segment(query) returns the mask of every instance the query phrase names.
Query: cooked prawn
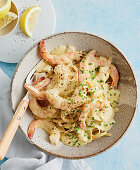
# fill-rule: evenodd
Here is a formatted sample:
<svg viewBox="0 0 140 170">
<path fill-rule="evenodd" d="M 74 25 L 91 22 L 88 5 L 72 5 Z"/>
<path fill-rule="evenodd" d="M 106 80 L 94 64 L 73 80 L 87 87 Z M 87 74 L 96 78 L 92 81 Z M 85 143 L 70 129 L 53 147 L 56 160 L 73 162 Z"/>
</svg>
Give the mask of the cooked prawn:
<svg viewBox="0 0 140 170">
<path fill-rule="evenodd" d="M 80 123 L 80 127 L 83 128 L 87 127 L 86 126 L 86 123 L 85 123 L 87 116 L 89 112 L 93 107 L 95 107 L 99 108 L 97 107 L 101 108 L 106 106 L 109 105 L 109 102 L 102 97 L 103 98 L 98 99 L 100 98 L 94 98 L 93 101 L 88 104 L 85 104 L 82 109 L 82 111 L 79 118 Z"/>
<path fill-rule="evenodd" d="M 44 107 L 40 106 L 37 101 L 37 100 L 33 95 L 29 95 L 29 107 L 34 115 L 40 118 L 49 118 L 47 117 L 53 118 L 57 116 L 57 114 L 58 110 L 54 108 L 55 107 L 50 104 Z"/>
<path fill-rule="evenodd" d="M 85 128 L 86 126 L 85 120 L 86 120 L 89 110 L 90 112 L 89 108 L 90 110 L 90 105 L 85 104 L 82 109 L 82 111 L 80 115 L 79 120 L 80 124 L 79 124 L 81 128 Z"/>
<path fill-rule="evenodd" d="M 69 52 L 63 55 L 58 55 L 60 56 L 56 55 L 51 55 L 46 51 L 45 44 L 44 40 L 42 40 L 39 44 L 39 50 L 41 57 L 45 59 L 45 60 L 51 64 L 58 65 L 68 64 L 70 61 L 71 60 L 75 59 L 76 53 L 77 52 Z"/>
<path fill-rule="evenodd" d="M 36 88 L 35 87 L 28 84 L 25 84 L 24 86 L 29 92 L 31 94 L 39 100 L 47 100 L 46 95 L 46 91 L 40 91 Z"/>
<path fill-rule="evenodd" d="M 90 59 L 94 64 L 95 68 L 99 67 L 100 66 L 110 66 L 111 65 L 111 61 L 108 59 L 104 57 L 100 56 L 98 57 L 94 57 Z"/>
<path fill-rule="evenodd" d="M 119 74 L 117 68 L 113 65 L 111 65 L 110 74 L 110 75 L 112 79 L 111 87 L 112 86 L 115 90 L 117 87 L 119 78 Z"/>
<path fill-rule="evenodd" d="M 81 83 L 86 84 L 86 78 L 88 78 L 90 74 L 89 73 L 89 62 L 91 59 L 92 57 L 93 59 L 96 53 L 96 52 L 97 51 L 93 50 L 91 51 L 90 51 L 86 57 L 84 57 L 80 63 L 79 73 L 79 77 L 77 78 L 79 78 L 79 82 L 83 82 Z"/>
<path fill-rule="evenodd" d="M 46 119 L 36 119 L 38 120 L 33 120 L 30 124 L 28 130 L 28 137 L 31 139 L 33 137 L 35 130 L 35 128 L 41 128 L 45 131 L 51 135 L 49 137 L 51 144 L 56 145 L 57 145 L 60 139 L 60 132 L 55 126 L 53 123 Z"/>
<path fill-rule="evenodd" d="M 26 83 L 25 84 L 24 86 L 31 94 L 37 98 L 39 99 L 37 100 L 46 100 L 46 92 L 44 91 L 38 91 L 41 89 L 46 86 L 50 83 L 50 79 L 46 79 L 42 81 L 34 86 L 30 85 Z"/>
<path fill-rule="evenodd" d="M 46 74 L 44 73 L 34 73 L 34 85 L 38 84 L 40 82 L 46 78 Z"/>
<path fill-rule="evenodd" d="M 111 61 L 108 59 L 104 57 L 100 56 L 101 57 L 95 57 L 91 58 L 91 61 L 94 63 L 95 67 L 96 68 L 100 66 L 109 66 L 110 77 L 112 78 L 112 82 L 111 86 L 115 89 L 117 88 L 117 86 L 119 78 L 119 74 L 117 69 L 112 63 L 111 65 Z"/>
<path fill-rule="evenodd" d="M 39 82 L 35 85 L 34 84 L 34 88 L 39 89 L 37 90 L 41 90 L 44 86 L 45 87 L 50 83 L 50 79 L 46 78 L 48 79 L 39 80 L 41 81 Z"/>
</svg>

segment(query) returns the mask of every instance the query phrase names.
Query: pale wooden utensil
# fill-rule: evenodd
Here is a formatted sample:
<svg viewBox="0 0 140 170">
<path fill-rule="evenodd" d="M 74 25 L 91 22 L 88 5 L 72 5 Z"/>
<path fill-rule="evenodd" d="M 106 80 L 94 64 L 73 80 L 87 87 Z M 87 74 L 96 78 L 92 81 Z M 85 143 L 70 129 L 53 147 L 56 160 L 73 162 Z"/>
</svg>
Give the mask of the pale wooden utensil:
<svg viewBox="0 0 140 170">
<path fill-rule="evenodd" d="M 25 112 L 28 106 L 29 100 L 29 93 L 27 92 L 25 96 L 21 101 L 15 113 L 6 130 L 0 142 L 0 160 L 2 160 L 5 156 L 11 143 L 16 132 L 19 126 Z M 33 75 L 35 71 L 35 69 L 34 67 L 28 75 L 26 79 L 26 83 L 28 84 L 32 84 L 33 80 Z"/>
</svg>

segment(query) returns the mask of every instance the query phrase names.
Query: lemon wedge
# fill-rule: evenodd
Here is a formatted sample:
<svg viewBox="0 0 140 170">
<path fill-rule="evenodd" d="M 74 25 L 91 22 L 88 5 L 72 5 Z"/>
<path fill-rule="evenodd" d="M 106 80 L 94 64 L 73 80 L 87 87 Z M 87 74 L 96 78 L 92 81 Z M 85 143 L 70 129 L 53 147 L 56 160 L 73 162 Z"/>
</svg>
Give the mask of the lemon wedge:
<svg viewBox="0 0 140 170">
<path fill-rule="evenodd" d="M 0 0 L 0 18 L 3 18 L 9 11 L 11 7 L 11 0 Z"/>
<path fill-rule="evenodd" d="M 2 18 L 0 18 L 0 30 L 6 26 L 14 20 L 17 19 L 18 16 L 14 13 L 13 12 L 9 12 Z"/>
<path fill-rule="evenodd" d="M 38 16 L 41 9 L 40 7 L 36 6 L 32 7 L 31 7 L 25 10 L 21 16 L 20 19 L 19 24 L 22 31 L 23 32 L 28 36 L 31 37 L 32 35 L 33 30 L 37 21 Z"/>
</svg>

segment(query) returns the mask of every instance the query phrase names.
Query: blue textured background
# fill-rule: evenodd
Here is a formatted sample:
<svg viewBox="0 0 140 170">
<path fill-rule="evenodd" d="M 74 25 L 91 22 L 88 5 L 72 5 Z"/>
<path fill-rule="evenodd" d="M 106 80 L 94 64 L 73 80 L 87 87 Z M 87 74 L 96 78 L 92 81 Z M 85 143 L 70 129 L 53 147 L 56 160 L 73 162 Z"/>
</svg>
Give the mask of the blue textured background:
<svg viewBox="0 0 140 170">
<path fill-rule="evenodd" d="M 52 1 L 54 6 L 56 14 L 56 28 L 55 32 L 70 31 L 84 31 L 91 32 L 100 36 L 110 41 L 118 47 L 127 58 L 130 62 L 135 72 L 137 78 L 138 86 L 140 83 L 140 66 L 139 68 L 140 60 L 140 49 L 139 51 L 140 43 L 140 0 L 68 0 L 66 1 L 62 0 Z M 107 151 L 95 157 L 86 159 L 86 161 L 90 167 L 94 170 L 139 170 L 140 168 L 140 117 L 139 110 L 138 108 L 133 121 L 129 129 L 124 137 L 113 147 Z M 16 64 L 9 64 L 0 62 L 0 68 L 11 78 L 13 74 Z"/>
</svg>

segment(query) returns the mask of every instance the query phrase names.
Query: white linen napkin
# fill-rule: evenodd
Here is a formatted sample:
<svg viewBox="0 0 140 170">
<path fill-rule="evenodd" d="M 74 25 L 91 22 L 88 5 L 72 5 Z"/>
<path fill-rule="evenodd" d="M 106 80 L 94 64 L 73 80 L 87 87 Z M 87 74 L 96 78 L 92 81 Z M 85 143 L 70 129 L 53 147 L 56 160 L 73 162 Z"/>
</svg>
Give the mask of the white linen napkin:
<svg viewBox="0 0 140 170">
<path fill-rule="evenodd" d="M 90 166 L 89 168 L 88 166 L 84 160 L 68 160 L 54 157 L 39 150 L 33 145 L 28 141 L 27 141 L 19 129 L 18 130 L 14 138 L 6 156 L 8 159 L 6 162 L 1 165 L 1 170 L 91 170 Z M 10 105 L 10 80 L 6 74 L 0 69 L 0 138 L 1 138 L 8 125 L 8 124 L 12 118 L 13 114 Z"/>
</svg>

